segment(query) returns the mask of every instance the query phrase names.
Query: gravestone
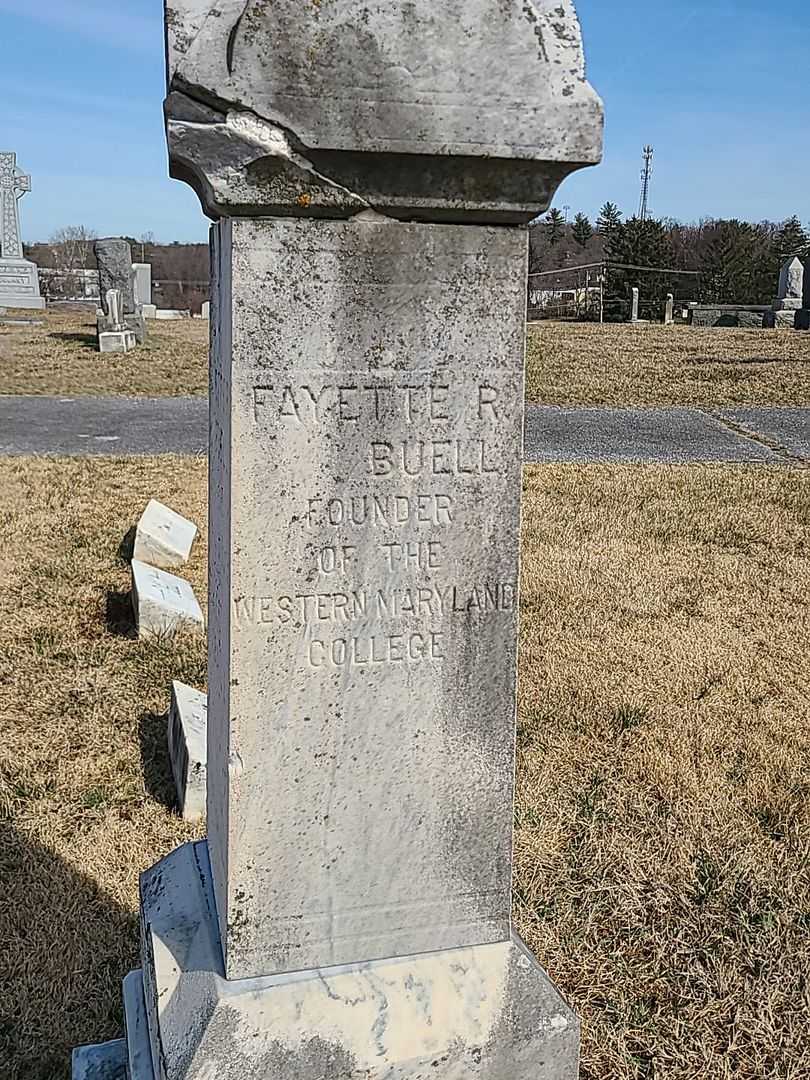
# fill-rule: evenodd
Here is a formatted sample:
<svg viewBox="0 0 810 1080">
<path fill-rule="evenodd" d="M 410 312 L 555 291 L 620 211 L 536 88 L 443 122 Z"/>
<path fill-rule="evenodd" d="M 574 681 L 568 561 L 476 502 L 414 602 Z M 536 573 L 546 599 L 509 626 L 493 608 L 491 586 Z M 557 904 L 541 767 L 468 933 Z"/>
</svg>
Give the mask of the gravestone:
<svg viewBox="0 0 810 1080">
<path fill-rule="evenodd" d="M 133 558 L 161 568 L 179 566 L 187 562 L 198 530 L 195 524 L 156 500 L 151 499 L 136 526 L 133 548 Z"/>
<path fill-rule="evenodd" d="M 20 224 L 19 202 L 23 195 L 31 191 L 31 178 L 16 166 L 16 153 L 0 151 L 0 306 L 42 310 L 46 305 L 40 293 L 37 265 L 24 258 Z"/>
<path fill-rule="evenodd" d="M 178 681 L 173 681 L 168 723 L 168 742 L 169 754 L 181 815 L 187 820 L 196 820 L 205 816 L 207 784 L 207 695 Z"/>
<path fill-rule="evenodd" d="M 100 294 L 102 305 L 97 318 L 97 326 L 99 334 L 106 330 L 110 315 L 107 303 L 107 296 L 110 290 L 118 290 L 122 298 L 122 307 L 125 324 L 135 335 L 138 345 L 145 341 L 145 328 L 143 314 L 135 294 L 135 279 L 129 242 L 120 238 L 104 238 L 94 242 L 94 251 L 98 265 Z"/>
<path fill-rule="evenodd" d="M 134 263 L 132 266 L 134 277 L 135 301 L 142 308 L 147 305 L 152 305 L 152 269 L 151 264 L 145 263 Z"/>
<path fill-rule="evenodd" d="M 772 312 L 766 318 L 765 325 L 770 328 L 783 329 L 801 328 L 801 310 L 803 306 L 804 277 L 805 269 L 799 257 L 792 257 L 785 262 L 781 268 L 777 296 L 773 304 Z"/>
<path fill-rule="evenodd" d="M 105 298 L 105 306 L 108 314 L 104 317 L 104 328 L 98 333 L 99 349 L 101 353 L 118 352 L 128 352 L 136 346 L 135 334 L 127 327 L 122 310 L 122 297 L 119 289 L 108 289 Z"/>
<path fill-rule="evenodd" d="M 201 309 L 201 318 L 205 320 L 210 320 L 210 301 L 202 302 Z"/>
<path fill-rule="evenodd" d="M 166 11 L 170 94 L 165 107 L 172 173 L 190 181 L 214 219 L 210 420 L 208 840 L 181 847 L 141 877 L 142 971 L 154 1076 L 163 1080 L 350 1080 L 573 1080 L 578 1070 L 579 1022 L 510 924 L 527 254 L 527 230 L 567 174 L 601 156 L 602 106 L 585 80 L 579 25 L 568 0 L 521 6 L 426 0 L 363 7 L 346 0 L 315 7 L 288 2 L 170 0 Z"/>
<path fill-rule="evenodd" d="M 181 629 L 201 631 L 204 625 L 203 615 L 190 584 L 183 579 L 133 558 L 131 564 L 133 609 L 139 637 L 170 635 Z"/>
<path fill-rule="evenodd" d="M 639 289 L 635 286 L 632 290 L 631 311 L 630 321 L 636 324 L 639 320 Z"/>
<path fill-rule="evenodd" d="M 665 325 L 672 325 L 674 321 L 674 295 L 670 293 L 671 294 L 667 294 L 665 309 L 664 321 Z"/>
</svg>

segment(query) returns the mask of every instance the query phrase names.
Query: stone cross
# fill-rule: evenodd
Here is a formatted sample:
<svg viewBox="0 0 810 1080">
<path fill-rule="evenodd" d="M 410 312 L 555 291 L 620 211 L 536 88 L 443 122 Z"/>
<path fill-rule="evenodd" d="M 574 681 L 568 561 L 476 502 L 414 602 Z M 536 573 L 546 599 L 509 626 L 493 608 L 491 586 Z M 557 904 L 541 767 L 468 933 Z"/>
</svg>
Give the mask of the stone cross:
<svg viewBox="0 0 810 1080">
<path fill-rule="evenodd" d="M 0 152 L 0 258 L 10 258 L 21 259 L 23 255 L 18 201 L 24 194 L 31 191 L 31 178 L 20 170 L 16 164 L 16 154 L 12 152 Z"/>
<path fill-rule="evenodd" d="M 169 91 L 166 112 L 171 171 L 192 184 L 212 219 L 207 841 L 183 846 L 141 878 L 141 1006 L 126 1004 L 128 1031 L 149 1030 L 153 1073 L 162 1080 L 350 1080 L 574 1080 L 578 1070 L 579 1022 L 511 925 L 511 890 L 528 223 L 546 208 L 563 176 L 601 156 L 603 109 L 586 80 L 579 26 L 570 0 L 535 0 L 528 20 L 520 5 L 470 0 L 306 4 L 285 0 L 167 0 Z"/>
</svg>

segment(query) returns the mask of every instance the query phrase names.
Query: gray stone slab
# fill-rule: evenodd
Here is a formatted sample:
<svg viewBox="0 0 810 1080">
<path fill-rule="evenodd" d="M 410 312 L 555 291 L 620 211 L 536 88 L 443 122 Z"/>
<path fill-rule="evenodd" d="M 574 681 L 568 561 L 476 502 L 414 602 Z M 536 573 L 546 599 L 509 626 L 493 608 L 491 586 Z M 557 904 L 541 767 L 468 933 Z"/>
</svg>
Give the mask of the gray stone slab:
<svg viewBox="0 0 810 1080">
<path fill-rule="evenodd" d="M 126 1040 L 119 1039 L 104 1043 L 84 1046 L 74 1049 L 72 1056 L 72 1080 L 130 1080 L 127 1076 L 127 1059 Z"/>
<path fill-rule="evenodd" d="M 207 694 L 176 680 L 172 684 L 171 701 L 168 719 L 168 750 L 177 793 L 178 805 L 184 820 L 194 821 L 203 818 L 206 812 L 207 786 Z"/>
<path fill-rule="evenodd" d="M 155 1080 L 142 973 L 140 969 L 128 974 L 123 981 L 123 995 L 126 1030 L 127 1062 L 127 1080 Z"/>
<path fill-rule="evenodd" d="M 779 460 L 772 451 L 726 428 L 705 411 L 697 408 L 600 408 L 528 406 L 525 419 L 525 457 L 528 462 L 609 462 L 624 463 L 770 462 Z"/>
<path fill-rule="evenodd" d="M 715 415 L 749 432 L 755 437 L 764 438 L 776 451 L 804 461 L 810 461 L 810 408 L 774 407 L 770 408 L 760 407 L 758 408 L 734 408 L 714 410 Z"/>
<path fill-rule="evenodd" d="M 149 398 L 127 397 L 67 397 L 12 395 L 0 395 L 0 455 L 48 454 L 85 455 L 203 454 L 207 452 L 208 400 L 204 397 Z"/>
<path fill-rule="evenodd" d="M 356 963 L 245 980 L 225 980 L 205 842 L 182 846 L 141 877 L 142 954 L 154 960 L 143 973 L 146 1004 L 157 1075 L 188 1080 L 347 1080 L 350 1076 L 372 1080 L 577 1080 L 579 1025 L 576 1017 L 523 943 L 513 934 L 495 943 L 370 962 Z"/>
<path fill-rule="evenodd" d="M 526 236 L 523 230 L 356 220 L 352 223 L 237 219 L 222 223 L 217 262 L 231 292 L 220 297 L 214 332 L 211 415 L 211 567 L 209 690 L 208 829 L 229 978 L 500 941 L 509 926 L 522 409 L 524 384 Z M 238 762 L 238 785 L 213 760 Z"/>
<path fill-rule="evenodd" d="M 94 244 L 94 251 L 98 265 L 101 303 L 105 314 L 109 316 L 106 297 L 109 290 L 117 290 L 121 292 L 124 314 L 137 312 L 135 296 L 134 276 L 130 244 L 119 236 L 97 240 Z"/>
</svg>

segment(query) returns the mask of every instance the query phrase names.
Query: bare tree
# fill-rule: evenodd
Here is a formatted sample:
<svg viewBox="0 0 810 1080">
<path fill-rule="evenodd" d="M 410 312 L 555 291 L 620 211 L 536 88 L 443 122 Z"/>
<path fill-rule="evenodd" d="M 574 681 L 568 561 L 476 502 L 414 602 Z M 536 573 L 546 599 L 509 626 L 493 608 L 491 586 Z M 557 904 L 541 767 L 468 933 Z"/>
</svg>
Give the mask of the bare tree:
<svg viewBox="0 0 810 1080">
<path fill-rule="evenodd" d="M 55 295 L 74 296 L 84 296 L 84 289 L 78 271 L 92 268 L 93 244 L 97 234 L 82 224 L 64 227 L 56 231 L 50 239 L 50 244 L 54 267 L 57 272 L 57 282 L 52 290 Z"/>
</svg>

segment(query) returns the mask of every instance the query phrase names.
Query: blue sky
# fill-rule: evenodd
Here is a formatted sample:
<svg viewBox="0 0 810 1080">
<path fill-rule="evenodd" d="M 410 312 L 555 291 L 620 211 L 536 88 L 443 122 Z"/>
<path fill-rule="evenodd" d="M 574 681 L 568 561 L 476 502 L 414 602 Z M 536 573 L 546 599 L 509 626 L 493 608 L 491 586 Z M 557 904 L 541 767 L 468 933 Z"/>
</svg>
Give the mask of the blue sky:
<svg viewBox="0 0 810 1080">
<path fill-rule="evenodd" d="M 608 114 L 605 164 L 576 175 L 563 185 L 554 204 L 594 214 L 607 198 L 629 213 L 637 207 L 642 146 L 649 141 L 656 149 L 652 212 L 688 221 L 704 216 L 782 219 L 794 213 L 810 220 L 810 145 L 807 104 L 810 4 L 805 0 L 782 0 L 771 13 L 761 0 L 668 0 L 577 0 L 584 31 L 590 79 L 605 100 Z M 163 84 L 162 0 L 0 0 L 4 62 L 0 70 L 0 149 L 17 150 L 19 162 L 32 175 L 34 190 L 21 204 L 25 240 L 44 240 L 63 225 L 85 224 L 103 235 L 152 233 L 160 240 L 203 240 L 208 228 L 191 189 L 168 179 L 161 110 Z"/>
</svg>

